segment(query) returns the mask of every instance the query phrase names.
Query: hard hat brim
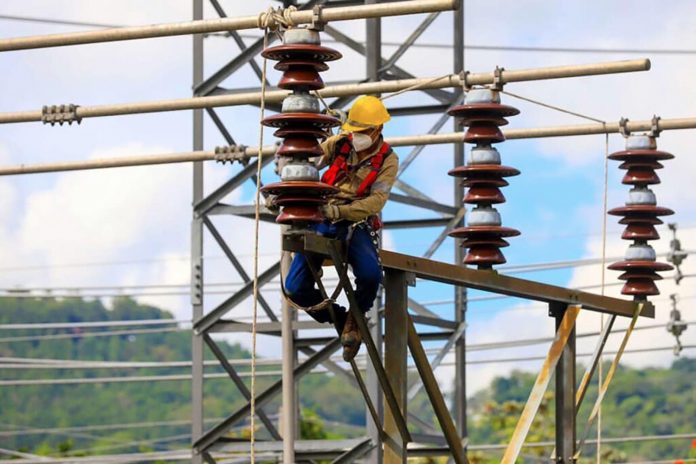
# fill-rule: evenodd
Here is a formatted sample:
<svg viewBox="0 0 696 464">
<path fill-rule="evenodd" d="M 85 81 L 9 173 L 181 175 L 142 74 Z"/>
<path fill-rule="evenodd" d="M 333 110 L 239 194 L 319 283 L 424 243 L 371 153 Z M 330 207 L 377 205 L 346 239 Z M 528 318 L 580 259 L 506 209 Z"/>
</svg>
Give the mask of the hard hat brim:
<svg viewBox="0 0 696 464">
<path fill-rule="evenodd" d="M 365 127 L 361 127 L 355 126 L 349 123 L 350 122 L 346 122 L 341 126 L 341 130 L 347 132 L 361 132 L 366 131 L 372 129 L 377 126 Z"/>
</svg>

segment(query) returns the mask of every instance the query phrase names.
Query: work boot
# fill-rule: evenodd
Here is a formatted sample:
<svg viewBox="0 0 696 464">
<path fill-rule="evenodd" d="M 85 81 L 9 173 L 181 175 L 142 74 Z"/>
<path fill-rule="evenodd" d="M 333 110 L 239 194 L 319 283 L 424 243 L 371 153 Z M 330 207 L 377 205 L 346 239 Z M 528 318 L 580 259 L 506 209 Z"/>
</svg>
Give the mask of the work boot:
<svg viewBox="0 0 696 464">
<path fill-rule="evenodd" d="M 331 316 L 328 306 L 323 306 L 323 307 L 306 311 L 312 318 L 321 323 L 334 323 Z M 342 332 L 346 322 L 347 314 L 347 310 L 346 308 L 335 303 L 333 303 L 333 310 L 337 320 L 335 324 L 339 334 Z"/>
<path fill-rule="evenodd" d="M 345 325 L 341 334 L 341 343 L 343 346 L 343 360 L 347 362 L 351 362 L 358 352 L 362 341 L 361 334 L 354 316 L 352 312 L 349 312 Z"/>
</svg>

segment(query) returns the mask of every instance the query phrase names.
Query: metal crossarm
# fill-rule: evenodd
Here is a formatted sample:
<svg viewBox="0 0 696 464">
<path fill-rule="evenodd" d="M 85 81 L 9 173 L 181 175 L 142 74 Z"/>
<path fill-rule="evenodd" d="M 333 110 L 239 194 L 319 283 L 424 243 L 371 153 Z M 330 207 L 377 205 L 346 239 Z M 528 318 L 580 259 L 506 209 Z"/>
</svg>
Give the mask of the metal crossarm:
<svg viewBox="0 0 696 464">
<path fill-rule="evenodd" d="M 413 273 L 419 278 L 507 295 L 525 298 L 549 303 L 554 302 L 577 305 L 590 310 L 628 317 L 632 317 L 638 304 L 634 302 L 551 285 L 499 274 L 495 271 L 469 269 L 460 266 L 388 251 L 382 250 L 380 254 L 384 268 L 391 268 Z M 645 317 L 654 318 L 654 306 L 647 302 L 641 315 Z"/>
</svg>

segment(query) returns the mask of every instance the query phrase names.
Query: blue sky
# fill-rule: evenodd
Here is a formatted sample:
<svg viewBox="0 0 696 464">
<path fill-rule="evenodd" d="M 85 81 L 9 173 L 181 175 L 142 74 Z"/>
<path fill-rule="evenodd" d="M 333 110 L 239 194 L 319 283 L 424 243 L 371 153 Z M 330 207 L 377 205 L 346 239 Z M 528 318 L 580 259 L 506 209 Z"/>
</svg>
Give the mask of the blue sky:
<svg viewBox="0 0 696 464">
<path fill-rule="evenodd" d="M 0 237 L 6 245 L 0 251 L 3 267 L 44 266 L 37 270 L 0 270 L 2 287 L 118 285 L 187 283 L 189 270 L 190 166 L 170 166 L 0 178 Z M 604 136 L 508 141 L 498 146 L 505 163 L 522 171 L 504 190 L 508 202 L 500 207 L 504 224 L 523 231 L 504 251 L 510 265 L 600 256 Z M 182 37 L 0 54 L 1 111 L 37 109 L 46 104 L 74 103 L 86 105 L 188 97 L 191 89 L 191 38 Z M 696 39 L 692 21 L 696 8 L 692 1 L 671 1 L 669 9 L 649 1 L 587 2 L 522 1 L 516 2 L 469 0 L 466 4 L 466 45 L 491 45 L 664 49 L 686 48 Z M 507 90 L 609 121 L 621 118 L 648 119 L 655 113 L 667 118 L 695 116 L 694 55 L 654 55 L 579 53 L 532 53 L 468 50 L 465 67 L 475 72 L 491 71 L 497 64 L 512 69 L 649 57 L 654 65 L 650 72 L 514 84 Z M 12 164 L 190 150 L 192 120 L 189 111 L 84 120 L 80 126 L 47 127 L 36 123 L 0 126 L 0 162 Z M 89 1 L 4 0 L 0 13 L 121 24 L 140 24 L 186 20 L 190 14 L 190 1 Z M 551 332 L 544 310 L 520 308 L 520 301 L 502 300 L 470 305 L 471 341 L 495 341 L 511 336 L 534 337 Z M 682 227 L 696 226 L 696 212 L 691 174 L 696 166 L 691 153 L 694 130 L 663 134 L 659 146 L 678 155 L 661 174 L 664 184 L 655 188 L 660 203 L 679 212 L 675 217 Z M 446 174 L 452 163 L 452 147 L 443 145 L 427 147 L 403 178 L 443 203 L 451 203 L 453 179 Z M 439 76 L 452 70 L 451 51 L 416 47 L 405 54 L 399 64 L 419 77 Z M 582 120 L 504 96 L 505 103 L 518 107 L 523 113 L 510 119 L 510 128 L 579 124 Z M 258 138 L 258 108 L 222 108 L 218 111 L 240 143 L 255 145 Z M 522 275 L 558 285 L 597 284 L 601 278 L 598 266 Z M 391 232 L 386 241 L 394 250 L 421 255 L 441 229 Z M 220 218 L 216 222 L 250 265 L 251 221 Z M 230 39 L 211 38 L 206 41 L 206 76 L 239 52 Z M 72 31 L 82 28 L 0 20 L 4 37 Z M 325 81 L 361 78 L 363 62 L 357 54 L 340 48 L 346 56 L 325 74 Z M 425 134 L 438 115 L 395 119 L 386 129 L 387 135 Z M 207 274 L 211 282 L 239 280 L 211 243 L 206 242 Z M 386 18 L 383 28 L 384 41 L 401 41 L 421 18 Z M 452 14 L 444 12 L 419 41 L 425 43 L 449 43 L 451 35 Z M 622 185 L 616 163 L 609 164 L 609 207 L 622 205 L 628 189 Z M 172 311 L 182 320 L 191 317 L 186 297 L 142 297 Z M 278 250 L 277 228 L 263 227 L 264 248 L 261 268 L 271 264 Z M 210 191 L 240 168 L 206 165 L 206 189 Z M 423 300 L 449 299 L 452 293 L 447 287 L 420 285 L 412 293 Z M 230 15 L 256 14 L 266 2 L 222 2 Z M 621 255 L 628 244 L 618 240 L 620 228 L 610 217 L 608 256 Z M 662 330 L 632 341 L 636 347 L 672 344 L 671 336 Z M 390 203 L 385 217 L 433 217 L 431 213 Z M 250 87 L 258 82 L 248 67 L 223 84 L 230 88 Z M 514 366 L 500 365 L 490 369 L 472 368 L 477 385 Z M 356 21 L 334 25 L 354 38 L 364 37 L 364 26 Z M 206 149 L 225 143 L 210 122 L 206 120 Z M 388 100 L 390 105 L 407 105 L 425 101 L 421 94 L 407 94 Z M 140 260 L 139 264 L 63 267 L 70 263 L 113 262 Z M 435 258 L 449 262 L 453 260 L 451 239 L 445 242 Z M 665 364 L 671 360 L 671 353 L 661 353 L 635 362 Z M 247 203 L 252 196 L 251 183 L 230 202 Z M 684 229 L 681 235 L 685 248 L 694 248 L 694 231 Z M 596 330 L 598 322 L 589 315 L 581 320 L 582 330 Z M 623 141 L 616 135 L 610 139 L 610 150 L 622 149 Z M 685 298 L 693 292 L 687 279 L 678 290 Z M 268 342 L 264 355 L 278 355 L 277 344 Z M 669 307 L 662 301 L 659 321 L 664 321 Z M 210 308 L 224 296 L 214 295 L 206 303 Z M 676 288 L 666 280 L 664 296 Z M 274 142 L 270 129 L 265 131 L 266 143 Z M 607 282 L 616 281 L 615 273 L 607 272 Z M 694 340 L 692 331 L 685 332 L 685 341 Z M 657 249 L 664 249 L 669 243 L 663 238 Z M 275 176 L 269 169 L 264 176 L 271 181 Z M 277 81 L 278 73 L 270 72 L 271 82 Z M 538 354 L 544 349 L 535 346 L 530 353 Z M 383 47 L 387 56 L 395 47 Z M 452 309 L 437 307 L 444 315 Z M 396 150 L 403 157 L 409 148 Z M 205 16 L 215 17 L 209 7 Z M 453 130 L 449 122 L 442 131 Z"/>
</svg>

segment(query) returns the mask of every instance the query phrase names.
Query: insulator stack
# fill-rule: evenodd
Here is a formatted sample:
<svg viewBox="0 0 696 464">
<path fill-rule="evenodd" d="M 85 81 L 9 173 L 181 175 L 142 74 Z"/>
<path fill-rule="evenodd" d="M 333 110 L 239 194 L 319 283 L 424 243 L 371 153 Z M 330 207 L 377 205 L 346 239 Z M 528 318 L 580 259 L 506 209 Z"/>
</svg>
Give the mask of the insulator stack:
<svg viewBox="0 0 696 464">
<path fill-rule="evenodd" d="M 328 129 L 340 125 L 339 119 L 321 113 L 318 99 L 309 92 L 323 88 L 324 84 L 319 73 L 328 69 L 326 62 L 341 58 L 341 54 L 335 50 L 321 46 L 318 31 L 304 28 L 293 28 L 285 31 L 283 44 L 265 49 L 261 54 L 267 59 L 278 61 L 274 68 L 283 72 L 277 87 L 293 91 L 283 101 L 281 113 L 263 119 L 262 125 L 277 128 L 273 135 L 283 139 L 276 154 L 286 159 L 279 163 L 282 168 L 280 173 L 281 181 L 265 186 L 261 191 L 276 196 L 275 203 L 283 209 L 275 222 L 303 227 L 311 223 L 320 222 L 324 219 L 320 210 L 330 196 L 339 190 L 320 181 L 318 169 L 308 159 L 323 155 L 320 143 L 328 134 Z"/>
<path fill-rule="evenodd" d="M 457 167 L 449 172 L 449 175 L 463 178 L 462 185 L 467 188 L 463 203 L 476 205 L 466 216 L 466 226 L 450 231 L 449 236 L 463 239 L 462 246 L 468 249 L 464 264 L 477 265 L 479 269 L 490 269 L 494 265 L 505 263 L 506 259 L 500 249 L 510 244 L 503 238 L 520 235 L 520 231 L 507 227 L 503 227 L 500 214 L 493 205 L 506 202 L 500 188 L 509 185 L 504 178 L 520 174 L 518 170 L 501 164 L 500 154 L 493 144 L 503 142 L 505 138 L 499 127 L 509 123 L 505 118 L 519 114 L 519 110 L 510 106 L 501 104 L 499 91 L 490 89 L 473 89 L 468 92 L 464 103 L 449 110 L 450 115 L 461 118 L 461 124 L 467 127 L 464 137 L 464 142 L 474 144 L 467 165 Z"/>
<path fill-rule="evenodd" d="M 656 196 L 648 186 L 661 183 L 656 171 L 664 166 L 658 161 L 673 159 L 673 154 L 657 150 L 655 138 L 649 135 L 630 135 L 626 142 L 626 149 L 609 155 L 609 159 L 621 161 L 620 169 L 628 170 L 621 183 L 632 186 L 625 206 L 612 209 L 607 214 L 624 217 L 618 223 L 627 225 L 621 239 L 634 241 L 629 247 L 622 261 L 610 265 L 609 269 L 623 271 L 619 279 L 627 281 L 622 289 L 622 294 L 633 296 L 635 300 L 645 300 L 647 296 L 660 294 L 655 282 L 663 278 L 656 272 L 674 269 L 671 265 L 656 261 L 656 253 L 648 241 L 660 239 L 655 226 L 663 223 L 658 217 L 674 214 L 672 210 L 657 205 Z"/>
</svg>

